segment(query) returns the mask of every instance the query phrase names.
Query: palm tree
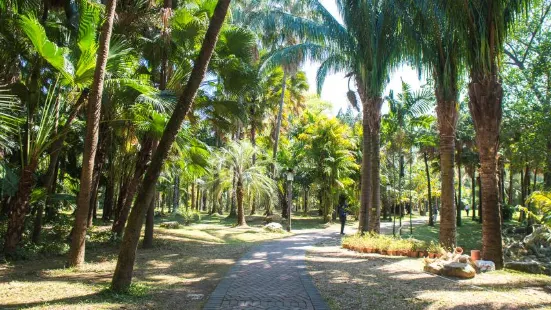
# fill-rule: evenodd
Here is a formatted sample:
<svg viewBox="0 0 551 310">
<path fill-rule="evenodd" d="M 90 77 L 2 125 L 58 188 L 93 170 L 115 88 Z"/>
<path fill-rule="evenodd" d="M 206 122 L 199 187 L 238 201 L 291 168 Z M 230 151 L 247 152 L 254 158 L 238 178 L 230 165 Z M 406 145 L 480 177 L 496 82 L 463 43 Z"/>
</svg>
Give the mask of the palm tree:
<svg viewBox="0 0 551 310">
<path fill-rule="evenodd" d="M 480 156 L 480 174 L 482 189 L 482 214 L 484 219 L 482 231 L 483 259 L 494 261 L 497 269 L 503 268 L 503 250 L 501 230 L 501 215 L 498 195 L 497 168 L 497 160 L 499 145 L 499 132 L 502 116 L 502 106 L 503 92 L 499 72 L 499 60 L 507 33 L 518 14 L 526 9 L 530 1 L 526 0 L 494 0 L 478 1 L 474 0 L 462 1 L 442 1 L 437 1 L 446 11 L 446 15 L 452 26 L 457 32 L 465 46 L 466 63 L 470 78 L 469 88 L 469 107 L 476 133 L 476 141 Z"/>
<path fill-rule="evenodd" d="M 259 161 L 253 162 L 253 155 L 259 153 L 258 149 L 252 146 L 249 142 L 241 141 L 234 141 L 220 151 L 227 171 L 219 176 L 219 182 L 223 184 L 231 184 L 233 179 L 232 172 L 235 174 L 236 182 L 237 216 L 237 226 L 247 226 L 245 219 L 244 201 L 244 197 L 254 197 L 258 199 L 266 200 L 273 204 L 277 199 L 277 186 L 275 181 L 266 175 L 266 169 L 268 166 L 266 161 Z"/>
<path fill-rule="evenodd" d="M 381 111 L 383 100 L 383 93 L 391 70 L 399 61 L 398 49 L 400 42 L 398 38 L 399 21 L 397 12 L 399 8 L 396 2 L 389 0 L 375 0 L 367 4 L 363 1 L 353 0 L 340 0 L 336 1 L 343 24 L 330 14 L 318 0 L 305 1 L 312 11 L 312 18 L 303 18 L 283 13 L 272 13 L 272 18 L 285 25 L 306 42 L 285 48 L 271 56 L 272 63 L 280 63 L 281 58 L 301 59 L 308 58 L 322 62 L 317 74 L 317 88 L 320 93 L 325 78 L 329 73 L 337 71 L 345 72 L 355 79 L 363 111 L 363 127 L 364 131 L 362 145 L 361 203 L 359 227 L 361 231 L 379 231 L 381 206 L 380 195 L 380 159 L 379 150 Z"/>
<path fill-rule="evenodd" d="M 428 88 L 424 87 L 419 91 L 414 92 L 408 84 L 402 81 L 402 91 L 395 97 L 392 91 L 387 99 L 390 107 L 390 112 L 386 117 L 387 121 L 391 122 L 395 130 L 395 138 L 391 144 L 397 143 L 396 147 L 398 151 L 399 161 L 399 176 L 398 185 L 400 194 L 402 189 L 402 178 L 404 175 L 404 149 L 409 149 L 411 162 L 413 160 L 412 147 L 416 143 L 417 127 L 426 127 L 430 126 L 430 120 L 424 115 L 432 105 L 432 96 Z M 403 208 L 403 204 L 400 202 L 400 227 L 402 226 Z"/>
<path fill-rule="evenodd" d="M 40 120 L 37 130 L 29 131 L 25 157 L 25 159 L 22 164 L 17 191 L 11 200 L 8 208 L 9 214 L 8 225 L 3 250 L 6 255 L 13 255 L 18 244 L 22 237 L 23 233 L 25 218 L 29 211 L 30 196 L 34 182 L 33 174 L 39 163 L 40 155 L 47 149 L 51 142 L 50 137 L 55 125 L 56 104 L 64 104 L 58 101 L 59 86 L 53 85 L 49 90 L 45 104 L 40 115 Z"/>
<path fill-rule="evenodd" d="M 114 20 L 117 0 L 109 0 L 106 7 L 106 18 L 101 32 L 94 76 L 94 81 L 91 88 L 87 111 L 87 122 L 80 186 L 80 190 L 77 201 L 76 215 L 71 242 L 71 249 L 69 255 L 69 265 L 79 267 L 84 262 L 85 248 L 85 241 L 88 219 L 88 214 L 90 206 L 90 196 L 92 188 L 92 179 L 94 166 L 94 162 L 98 141 L 99 124 L 101 111 L 101 99 L 103 94 L 104 80 L 109 51 L 109 47 Z"/>
<path fill-rule="evenodd" d="M 410 42 L 413 61 L 424 66 L 427 72 L 432 75 L 435 85 L 435 93 L 437 104 L 436 108 L 439 131 L 440 145 L 441 186 L 440 243 L 447 247 L 453 247 L 456 243 L 456 210 L 454 200 L 454 170 L 455 134 L 458 115 L 458 81 L 463 52 L 460 39 L 454 26 L 449 20 L 443 17 L 444 13 L 442 7 L 433 1 L 419 0 L 412 0 L 409 8 L 411 13 L 405 15 L 404 19 L 407 25 L 404 29 Z"/>
<path fill-rule="evenodd" d="M 169 151 L 184 120 L 191 108 L 194 99 L 204 77 L 218 39 L 219 34 L 225 19 L 231 0 L 219 0 L 215 8 L 205 35 L 202 46 L 194 65 L 185 88 L 179 99 L 172 115 L 166 126 L 161 139 L 153 156 L 152 161 L 145 174 L 142 186 L 128 220 L 112 282 L 112 288 L 117 291 L 127 291 L 130 287 L 136 252 L 140 234 L 145 215 L 154 197 L 155 191 L 155 185 L 161 171 L 164 160 L 167 158 Z"/>
</svg>

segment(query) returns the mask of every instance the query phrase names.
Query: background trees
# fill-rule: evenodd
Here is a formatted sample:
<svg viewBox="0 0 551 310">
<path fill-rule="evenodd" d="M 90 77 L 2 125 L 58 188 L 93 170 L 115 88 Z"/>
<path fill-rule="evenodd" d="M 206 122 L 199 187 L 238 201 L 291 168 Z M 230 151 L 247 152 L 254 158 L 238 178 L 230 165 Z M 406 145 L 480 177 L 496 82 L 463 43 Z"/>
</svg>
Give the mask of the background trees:
<svg viewBox="0 0 551 310">
<path fill-rule="evenodd" d="M 283 172 L 293 168 L 297 176 L 293 192 L 295 212 L 318 211 L 325 223 L 331 220 L 337 196 L 345 192 L 362 231 L 378 231 L 381 218 L 397 218 L 399 235 L 403 215 L 411 211 L 432 214 L 438 208 L 441 243 L 449 247 L 457 243 L 455 231 L 464 200 L 469 202 L 484 226 L 484 256 L 501 266 L 501 213 L 504 205 L 524 204 L 532 192 L 550 188 L 551 150 L 549 138 L 549 1 L 533 1 L 525 16 L 527 1 L 446 2 L 381 0 L 372 2 L 337 0 L 338 16 L 334 16 L 318 1 L 250 1 L 232 5 L 233 15 L 227 18 L 228 0 L 154 3 L 132 2 L 100 4 L 94 1 L 81 0 L 67 12 L 30 3 L 3 2 L 0 8 L 0 181 L 0 233 L 4 242 L 3 253 L 14 256 L 30 242 L 44 246 L 40 233 L 65 219 L 73 221 L 71 265 L 82 264 L 87 229 L 101 221 L 111 225 L 113 243 L 122 241 L 120 259 L 113 281 L 115 289 L 124 290 L 130 285 L 132 269 L 142 224 L 147 216 L 147 246 L 152 245 L 155 214 L 204 212 L 226 214 L 240 225 L 246 225 L 246 214 L 271 214 L 276 210 L 288 217 Z M 301 65 L 306 59 L 319 62 L 315 87 L 319 93 L 329 73 L 344 72 L 348 81 L 348 98 L 354 110 L 341 111 L 337 117 L 329 116 L 329 104 L 308 93 L 309 85 Z M 389 76 L 403 63 L 418 68 L 426 85 L 417 93 L 406 85 L 387 96 Z M 470 82 L 465 87 L 461 82 L 467 72 Z M 524 209 L 520 220 L 527 220 L 528 210 Z"/>
</svg>

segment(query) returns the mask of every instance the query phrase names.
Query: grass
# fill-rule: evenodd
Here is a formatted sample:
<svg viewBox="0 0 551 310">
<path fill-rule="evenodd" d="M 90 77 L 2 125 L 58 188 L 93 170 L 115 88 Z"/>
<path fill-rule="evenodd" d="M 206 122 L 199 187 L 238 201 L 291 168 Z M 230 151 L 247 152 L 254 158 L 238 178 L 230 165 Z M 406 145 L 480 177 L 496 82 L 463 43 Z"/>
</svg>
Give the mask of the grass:
<svg viewBox="0 0 551 310">
<path fill-rule="evenodd" d="M 97 222 L 98 226 L 90 230 L 90 238 L 87 243 L 86 264 L 80 269 L 64 268 L 66 257 L 65 253 L 48 253 L 44 252 L 39 255 L 27 255 L 25 260 L 20 260 L 0 265 L 0 309 L 118 309 L 122 308 L 141 309 L 201 309 L 203 304 L 226 272 L 242 255 L 259 242 L 285 237 L 289 233 L 271 233 L 264 230 L 262 216 L 247 217 L 250 227 L 242 228 L 234 227 L 236 219 L 228 219 L 224 216 L 202 214 L 202 222 L 174 229 L 162 229 L 158 227 L 160 222 L 178 220 L 175 216 L 156 218 L 154 249 L 138 249 L 132 287 L 127 294 L 115 293 L 108 288 L 116 263 L 118 252 L 118 243 L 109 238 L 110 225 Z M 51 241 L 49 232 L 45 232 L 44 244 Z M 56 238 L 56 243 L 64 238 Z"/>
<path fill-rule="evenodd" d="M 462 226 L 457 227 L 457 245 L 463 248 L 466 253 L 474 249 L 481 249 L 482 245 L 481 241 L 482 231 L 482 225 L 476 221 L 472 221 L 472 218 L 464 217 L 462 219 Z M 420 240 L 428 242 L 433 241 L 438 241 L 439 231 L 440 227 L 438 221 L 434 227 L 426 225 L 413 227 L 413 237 Z"/>
</svg>

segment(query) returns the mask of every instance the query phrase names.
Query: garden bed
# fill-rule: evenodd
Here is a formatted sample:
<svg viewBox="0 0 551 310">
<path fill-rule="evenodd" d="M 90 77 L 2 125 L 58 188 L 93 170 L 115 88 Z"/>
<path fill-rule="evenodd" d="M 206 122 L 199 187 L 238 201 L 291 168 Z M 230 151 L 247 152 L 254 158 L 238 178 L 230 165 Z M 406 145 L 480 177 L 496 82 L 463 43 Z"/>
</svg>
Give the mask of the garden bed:
<svg viewBox="0 0 551 310">
<path fill-rule="evenodd" d="M 342 239 L 342 247 L 354 251 L 362 253 L 373 253 L 392 256 L 405 256 L 414 258 L 421 257 L 437 258 L 446 252 L 444 248 L 433 242 L 427 242 L 411 238 L 406 239 L 376 234 L 367 234 L 361 235 L 357 234 L 355 235 L 346 237 Z"/>
</svg>

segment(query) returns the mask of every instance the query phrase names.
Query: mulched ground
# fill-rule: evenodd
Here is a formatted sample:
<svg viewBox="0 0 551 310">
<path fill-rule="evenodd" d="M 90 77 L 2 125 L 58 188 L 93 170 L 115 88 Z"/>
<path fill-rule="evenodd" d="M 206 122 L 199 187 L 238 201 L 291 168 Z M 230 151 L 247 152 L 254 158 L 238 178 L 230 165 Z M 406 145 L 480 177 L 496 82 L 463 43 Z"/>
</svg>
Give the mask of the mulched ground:
<svg viewBox="0 0 551 310">
<path fill-rule="evenodd" d="M 362 254 L 340 248 L 340 241 L 332 241 L 324 244 L 320 244 L 310 250 L 307 257 L 308 269 L 321 293 L 332 309 L 480 309 L 551 309 L 551 292 L 546 286 L 551 286 L 551 277 L 502 271 L 477 275 L 474 279 L 466 280 L 449 279 L 422 272 L 422 259 L 414 259 L 382 256 L 377 254 Z"/>
</svg>

